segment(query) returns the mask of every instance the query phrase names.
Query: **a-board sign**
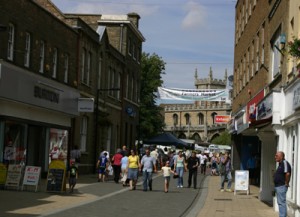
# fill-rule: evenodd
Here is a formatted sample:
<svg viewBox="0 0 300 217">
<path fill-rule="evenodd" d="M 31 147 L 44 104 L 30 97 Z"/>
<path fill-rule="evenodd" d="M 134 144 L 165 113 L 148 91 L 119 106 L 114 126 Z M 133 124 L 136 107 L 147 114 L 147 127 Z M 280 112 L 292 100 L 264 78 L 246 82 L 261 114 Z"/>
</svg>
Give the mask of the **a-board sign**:
<svg viewBox="0 0 300 217">
<path fill-rule="evenodd" d="M 65 161 L 56 160 L 54 160 L 50 162 L 47 179 L 47 189 L 45 189 L 49 192 L 62 192 L 64 189 L 65 191 L 65 180 L 66 168 L 64 162 Z"/>
<path fill-rule="evenodd" d="M 36 191 L 39 184 L 40 179 L 41 167 L 31 166 L 26 166 L 24 174 L 23 182 L 23 186 L 25 185 L 36 186 Z"/>
<path fill-rule="evenodd" d="M 18 190 L 20 186 L 20 184 L 22 173 L 22 166 L 20 165 L 10 164 L 8 167 L 7 176 L 6 180 L 5 187 L 16 187 Z"/>
<path fill-rule="evenodd" d="M 249 171 L 247 170 L 236 170 L 235 173 L 235 187 L 234 194 L 236 194 L 236 191 L 247 191 L 247 194 L 249 194 Z"/>
<path fill-rule="evenodd" d="M 5 185 L 7 173 L 7 169 L 6 165 L 5 165 L 1 163 L 0 164 L 0 185 Z"/>
</svg>

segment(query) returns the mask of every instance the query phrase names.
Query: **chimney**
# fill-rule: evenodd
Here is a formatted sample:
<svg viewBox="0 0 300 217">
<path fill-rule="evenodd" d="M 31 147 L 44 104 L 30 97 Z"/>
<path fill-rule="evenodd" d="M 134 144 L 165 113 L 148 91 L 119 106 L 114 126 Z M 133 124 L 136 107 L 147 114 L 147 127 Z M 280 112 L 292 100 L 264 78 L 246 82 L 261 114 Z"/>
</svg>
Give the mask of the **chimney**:
<svg viewBox="0 0 300 217">
<path fill-rule="evenodd" d="M 140 16 L 136 13 L 132 12 L 134 13 L 129 13 L 127 14 L 128 18 L 128 19 L 131 23 L 137 27 L 138 30 L 139 26 L 139 22 Z"/>
</svg>

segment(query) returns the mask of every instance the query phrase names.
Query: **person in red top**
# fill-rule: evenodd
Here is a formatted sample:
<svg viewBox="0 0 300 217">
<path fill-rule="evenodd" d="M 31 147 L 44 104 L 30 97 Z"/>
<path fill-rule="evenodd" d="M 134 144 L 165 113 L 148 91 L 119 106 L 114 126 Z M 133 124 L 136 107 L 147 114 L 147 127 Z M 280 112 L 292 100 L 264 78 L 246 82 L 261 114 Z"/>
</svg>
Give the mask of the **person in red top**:
<svg viewBox="0 0 300 217">
<path fill-rule="evenodd" d="M 114 175 L 114 179 L 115 183 L 118 183 L 120 178 L 121 168 L 121 160 L 123 156 L 121 153 L 121 149 L 117 149 L 117 153 L 113 156 L 112 160 L 113 164 Z"/>
</svg>

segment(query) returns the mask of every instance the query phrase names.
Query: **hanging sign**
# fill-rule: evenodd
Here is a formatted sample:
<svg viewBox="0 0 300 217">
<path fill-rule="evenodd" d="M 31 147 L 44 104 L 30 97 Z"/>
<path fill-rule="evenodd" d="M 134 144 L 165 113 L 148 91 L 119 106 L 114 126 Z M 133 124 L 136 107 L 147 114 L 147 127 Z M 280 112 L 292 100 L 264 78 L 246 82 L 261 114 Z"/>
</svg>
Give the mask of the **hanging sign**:
<svg viewBox="0 0 300 217">
<path fill-rule="evenodd" d="M 188 100 L 207 101 L 227 101 L 228 99 L 228 90 L 224 89 L 187 89 L 167 88 L 159 87 L 158 90 L 158 98 L 162 99 L 171 100 Z"/>
</svg>

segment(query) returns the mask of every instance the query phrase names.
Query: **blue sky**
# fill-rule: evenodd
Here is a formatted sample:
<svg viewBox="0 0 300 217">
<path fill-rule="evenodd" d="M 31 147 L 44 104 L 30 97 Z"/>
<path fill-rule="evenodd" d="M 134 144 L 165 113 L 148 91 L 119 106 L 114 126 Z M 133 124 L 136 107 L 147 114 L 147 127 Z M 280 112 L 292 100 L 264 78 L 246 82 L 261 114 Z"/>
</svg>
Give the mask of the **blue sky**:
<svg viewBox="0 0 300 217">
<path fill-rule="evenodd" d="M 197 68 L 199 78 L 208 78 L 209 68 L 212 67 L 214 77 L 220 79 L 224 78 L 225 69 L 227 69 L 229 75 L 233 74 L 234 32 L 234 27 L 235 7 L 236 1 L 232 0 L 51 0 L 63 13 L 86 13 L 109 14 L 126 14 L 132 12 L 138 13 L 141 17 L 139 29 L 147 40 L 143 45 L 143 51 L 150 54 L 155 53 L 163 59 L 166 64 L 166 68 L 165 73 L 162 77 L 164 81 L 164 87 L 171 88 L 183 88 L 194 89 L 194 77 L 195 69 Z"/>
</svg>

